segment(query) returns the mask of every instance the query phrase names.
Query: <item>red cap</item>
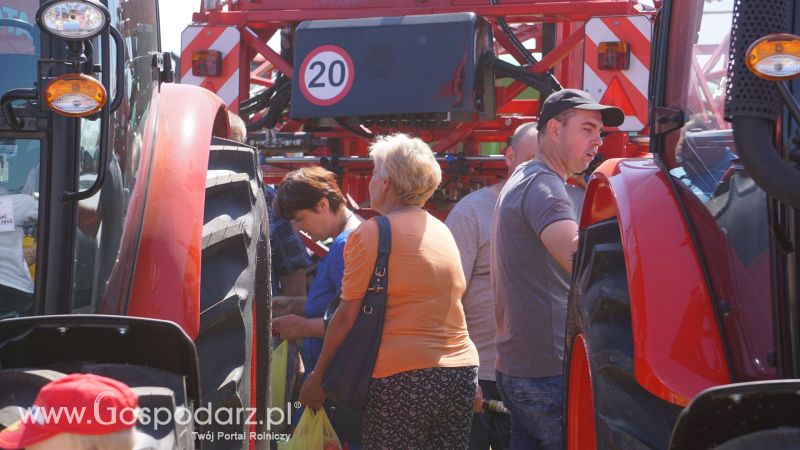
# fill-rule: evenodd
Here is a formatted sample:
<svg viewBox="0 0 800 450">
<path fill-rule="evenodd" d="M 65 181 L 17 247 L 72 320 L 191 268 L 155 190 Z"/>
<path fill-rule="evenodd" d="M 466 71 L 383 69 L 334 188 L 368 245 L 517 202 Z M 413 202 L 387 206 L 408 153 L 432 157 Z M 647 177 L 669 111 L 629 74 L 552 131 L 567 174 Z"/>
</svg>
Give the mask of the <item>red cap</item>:
<svg viewBox="0 0 800 450">
<path fill-rule="evenodd" d="M 71 374 L 49 383 L 42 388 L 33 403 L 32 407 L 25 411 L 21 420 L 14 423 L 0 433 L 0 448 L 13 449 L 23 448 L 62 433 L 89 435 L 109 434 L 133 427 L 136 423 L 137 395 L 125 384 L 116 380 L 92 374 Z"/>
</svg>

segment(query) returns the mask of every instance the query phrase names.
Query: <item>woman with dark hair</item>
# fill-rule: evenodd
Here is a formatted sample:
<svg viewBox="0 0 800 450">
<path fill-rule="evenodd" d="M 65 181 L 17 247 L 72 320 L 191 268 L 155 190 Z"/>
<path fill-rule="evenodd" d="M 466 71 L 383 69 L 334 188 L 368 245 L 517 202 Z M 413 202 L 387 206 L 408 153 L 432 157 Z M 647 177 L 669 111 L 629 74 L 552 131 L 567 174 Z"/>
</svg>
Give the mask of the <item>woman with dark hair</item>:
<svg viewBox="0 0 800 450">
<path fill-rule="evenodd" d="M 304 338 L 301 354 L 307 373 L 313 370 L 322 347 L 322 338 L 324 334 L 323 314 L 341 287 L 344 265 L 343 252 L 349 233 L 363 221 L 346 207 L 345 199 L 337 184 L 333 173 L 320 167 L 306 167 L 287 173 L 278 187 L 274 205 L 276 215 L 294 222 L 295 226 L 306 233 L 315 241 L 323 241 L 333 237 L 327 256 L 318 264 L 316 276 L 311 286 L 307 297 L 279 296 L 273 298 L 273 315 L 278 316 L 273 321 L 273 327 L 279 335 L 285 339 Z"/>
<path fill-rule="evenodd" d="M 328 253 L 318 265 L 315 278 L 306 297 L 277 296 L 273 298 L 273 329 L 284 339 L 303 339 L 301 354 L 307 375 L 314 369 L 321 351 L 325 327 L 323 321 L 324 313 L 341 288 L 344 268 L 344 248 L 351 231 L 358 227 L 363 220 L 347 208 L 345 198 L 338 186 L 333 173 L 320 167 L 307 167 L 288 173 L 278 187 L 274 203 L 275 214 L 287 220 L 292 220 L 296 227 L 308 234 L 314 241 L 324 241 L 333 237 Z M 361 441 L 361 413 L 337 405 L 325 404 L 333 426 L 340 440 L 354 450 L 358 449 Z"/>
</svg>

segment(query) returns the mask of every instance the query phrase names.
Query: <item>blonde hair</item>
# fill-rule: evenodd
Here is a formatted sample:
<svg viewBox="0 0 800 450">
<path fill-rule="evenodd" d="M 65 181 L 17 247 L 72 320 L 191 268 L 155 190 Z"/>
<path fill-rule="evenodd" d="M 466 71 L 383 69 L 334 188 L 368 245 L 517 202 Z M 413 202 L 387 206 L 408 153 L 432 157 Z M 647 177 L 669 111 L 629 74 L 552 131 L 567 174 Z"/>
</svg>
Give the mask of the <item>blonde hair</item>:
<svg viewBox="0 0 800 450">
<path fill-rule="evenodd" d="M 402 133 L 392 135 L 379 137 L 371 144 L 369 154 L 373 158 L 375 167 L 374 173 L 390 180 L 400 202 L 404 205 L 411 205 L 422 206 L 431 196 L 442 180 L 441 169 L 431 149 L 425 142 L 418 138 L 414 138 Z"/>
</svg>

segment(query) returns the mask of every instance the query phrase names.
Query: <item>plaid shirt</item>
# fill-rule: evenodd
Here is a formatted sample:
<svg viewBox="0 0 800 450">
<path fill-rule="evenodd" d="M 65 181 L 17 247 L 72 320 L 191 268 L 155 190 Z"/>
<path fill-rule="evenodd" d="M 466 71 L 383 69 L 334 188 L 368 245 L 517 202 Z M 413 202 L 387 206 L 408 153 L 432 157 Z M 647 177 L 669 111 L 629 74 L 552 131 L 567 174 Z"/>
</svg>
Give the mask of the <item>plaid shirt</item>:
<svg viewBox="0 0 800 450">
<path fill-rule="evenodd" d="M 272 289 L 273 295 L 280 295 L 281 291 L 279 277 L 290 274 L 296 270 L 305 268 L 311 265 L 311 260 L 300 237 L 295 231 L 292 223 L 275 215 L 272 204 L 277 192 L 272 186 L 265 185 L 265 193 L 269 218 L 270 230 L 270 240 L 272 259 Z"/>
</svg>

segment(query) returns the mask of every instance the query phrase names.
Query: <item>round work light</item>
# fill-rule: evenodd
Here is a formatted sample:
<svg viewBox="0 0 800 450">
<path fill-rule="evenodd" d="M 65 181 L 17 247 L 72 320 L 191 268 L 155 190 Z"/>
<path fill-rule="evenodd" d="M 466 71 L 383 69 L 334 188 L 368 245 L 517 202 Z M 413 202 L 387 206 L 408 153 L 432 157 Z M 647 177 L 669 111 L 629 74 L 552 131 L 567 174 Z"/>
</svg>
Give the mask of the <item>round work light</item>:
<svg viewBox="0 0 800 450">
<path fill-rule="evenodd" d="M 55 0 L 42 4 L 37 13 L 37 21 L 42 29 L 53 36 L 69 40 L 78 41 L 93 38 L 102 32 L 108 25 L 110 21 L 110 14 L 105 6 L 93 0 L 69 1 Z"/>
</svg>

